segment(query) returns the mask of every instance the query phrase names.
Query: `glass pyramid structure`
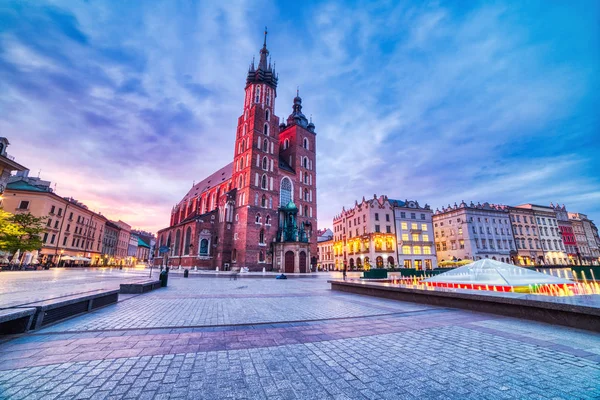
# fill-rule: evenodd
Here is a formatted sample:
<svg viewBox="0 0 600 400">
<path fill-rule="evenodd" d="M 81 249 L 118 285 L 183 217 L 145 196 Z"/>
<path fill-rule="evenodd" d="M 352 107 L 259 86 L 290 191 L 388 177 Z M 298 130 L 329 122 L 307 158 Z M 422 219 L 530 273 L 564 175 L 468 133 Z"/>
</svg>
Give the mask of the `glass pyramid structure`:
<svg viewBox="0 0 600 400">
<path fill-rule="evenodd" d="M 459 285 L 474 285 L 478 286 L 482 285 L 512 287 L 522 287 L 532 285 L 554 285 L 573 284 L 574 282 L 569 280 L 533 271 L 513 265 L 489 259 L 483 259 L 441 274 L 424 280 L 425 283 L 429 282 L 433 286 L 439 286 L 440 284 Z"/>
</svg>

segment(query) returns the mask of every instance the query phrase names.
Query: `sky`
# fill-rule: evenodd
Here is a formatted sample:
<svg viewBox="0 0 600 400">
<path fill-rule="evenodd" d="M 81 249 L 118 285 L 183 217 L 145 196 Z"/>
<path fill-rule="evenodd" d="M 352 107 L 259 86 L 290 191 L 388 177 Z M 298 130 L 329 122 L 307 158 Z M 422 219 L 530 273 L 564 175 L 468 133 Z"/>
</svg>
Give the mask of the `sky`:
<svg viewBox="0 0 600 400">
<path fill-rule="evenodd" d="M 247 67 L 262 45 L 264 26 L 268 26 L 268 47 L 279 74 L 275 114 L 287 119 L 298 85 L 305 113 L 313 118 L 317 134 L 317 192 L 319 228 L 332 227 L 332 217 L 364 197 L 383 194 L 396 199 L 413 199 L 436 208 L 463 201 L 514 205 L 531 202 L 546 205 L 557 202 L 600 222 L 600 23 L 600 2 L 594 1 L 376 1 L 271 2 L 262 0 L 208 1 L 20 1 L 0 0 L 0 135 L 10 139 L 9 153 L 31 170 L 31 175 L 54 182 L 59 196 L 71 196 L 112 219 L 122 219 L 134 227 L 154 231 L 167 226 L 171 209 L 194 184 L 233 160 L 236 120 L 242 112 Z"/>
</svg>

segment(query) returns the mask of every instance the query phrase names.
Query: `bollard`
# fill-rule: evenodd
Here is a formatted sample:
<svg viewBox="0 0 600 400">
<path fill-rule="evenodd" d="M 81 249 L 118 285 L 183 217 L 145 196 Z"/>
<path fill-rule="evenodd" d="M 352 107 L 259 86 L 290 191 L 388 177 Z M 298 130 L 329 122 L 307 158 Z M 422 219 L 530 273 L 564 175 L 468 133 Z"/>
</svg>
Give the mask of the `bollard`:
<svg viewBox="0 0 600 400">
<path fill-rule="evenodd" d="M 188 278 L 189 274 L 189 270 L 187 269 L 185 269 L 184 272 L 184 278 Z"/>
</svg>

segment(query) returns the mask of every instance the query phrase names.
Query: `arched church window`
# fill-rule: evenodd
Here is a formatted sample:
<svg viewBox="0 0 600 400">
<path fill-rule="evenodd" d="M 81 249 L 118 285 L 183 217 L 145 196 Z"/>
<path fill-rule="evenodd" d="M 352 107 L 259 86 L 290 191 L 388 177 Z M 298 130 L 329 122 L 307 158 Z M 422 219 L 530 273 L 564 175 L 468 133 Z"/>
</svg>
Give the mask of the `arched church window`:
<svg viewBox="0 0 600 400">
<path fill-rule="evenodd" d="M 261 188 L 263 189 L 267 189 L 267 177 L 264 173 L 261 179 Z"/>
<path fill-rule="evenodd" d="M 269 133 L 269 126 L 270 125 L 266 124 L 265 123 L 263 131 L 264 135 L 267 135 L 268 137 Z"/>
<path fill-rule="evenodd" d="M 265 223 L 266 225 L 270 225 L 271 219 L 271 218 L 268 214 L 265 219 Z"/>
<path fill-rule="evenodd" d="M 233 249 L 232 254 L 232 262 L 236 262 L 237 258 L 237 249 Z"/>
<path fill-rule="evenodd" d="M 264 262 L 264 252 L 262 251 L 260 251 L 259 256 L 259 262 Z"/>
<path fill-rule="evenodd" d="M 266 196 L 264 195 L 263 194 L 261 201 L 261 206 L 264 208 L 266 208 L 267 202 Z"/>
<path fill-rule="evenodd" d="M 308 150 L 309 148 L 309 143 L 307 138 L 304 138 L 303 141 L 303 147 Z"/>
<path fill-rule="evenodd" d="M 260 87 L 257 86 L 256 88 L 255 95 L 255 103 L 259 103 L 260 101 Z"/>
<path fill-rule="evenodd" d="M 257 213 L 257 214 L 255 218 L 255 223 L 256 223 L 260 224 L 261 220 L 261 216 L 260 213 Z"/>
<path fill-rule="evenodd" d="M 263 171 L 264 170 L 268 170 L 268 161 L 267 157 L 263 157 L 262 164 Z"/>
<path fill-rule="evenodd" d="M 308 206 L 305 205 L 304 208 L 304 216 L 308 216 Z"/>
<path fill-rule="evenodd" d="M 289 148 L 289 139 L 285 139 L 283 149 L 285 150 Z"/>
<path fill-rule="evenodd" d="M 264 139 L 263 144 L 263 150 L 264 152 L 268 152 L 268 140 L 266 139 Z"/>
<path fill-rule="evenodd" d="M 239 168 L 241 171 L 244 167 L 244 159 L 242 158 L 240 158 L 239 164 Z"/>
<path fill-rule="evenodd" d="M 184 243 L 184 255 L 188 255 L 189 253 L 191 241 L 191 236 L 192 232 L 191 231 L 191 227 L 188 227 L 186 231 L 186 235 Z"/>
<path fill-rule="evenodd" d="M 259 242 L 260 244 L 264 244 L 265 242 L 265 238 L 264 229 L 261 229 L 259 236 Z"/>
<path fill-rule="evenodd" d="M 302 165 L 303 167 L 308 169 L 308 159 L 307 157 L 303 157 L 302 161 Z"/>
<path fill-rule="evenodd" d="M 208 255 L 209 253 L 209 243 L 208 239 L 204 238 L 200 240 L 199 253 L 201 255 Z"/>
<path fill-rule="evenodd" d="M 305 188 L 304 191 L 304 200 L 307 201 L 309 200 L 309 194 L 308 189 Z"/>
<path fill-rule="evenodd" d="M 178 256 L 180 251 L 181 235 L 181 231 L 179 230 L 176 231 L 175 239 L 175 243 L 173 255 L 177 256 L 177 254 Z"/>
<path fill-rule="evenodd" d="M 292 202 L 292 184 L 289 178 L 285 177 L 284 177 L 281 182 L 280 189 L 280 205 L 281 207 L 285 207 L 291 200 Z"/>
<path fill-rule="evenodd" d="M 269 121 L 270 119 L 270 111 L 267 109 L 265 112 L 265 117 L 266 121 Z M 268 103 L 267 104 L 268 106 Z"/>
<path fill-rule="evenodd" d="M 243 135 L 244 137 L 247 133 L 247 124 L 244 124 L 243 129 Z"/>
<path fill-rule="evenodd" d="M 270 91 L 267 87 L 266 92 L 266 102 L 267 106 L 270 106 Z"/>
<path fill-rule="evenodd" d="M 240 175 L 238 181 L 238 188 L 242 188 L 243 184 L 243 177 L 244 176 Z"/>
</svg>

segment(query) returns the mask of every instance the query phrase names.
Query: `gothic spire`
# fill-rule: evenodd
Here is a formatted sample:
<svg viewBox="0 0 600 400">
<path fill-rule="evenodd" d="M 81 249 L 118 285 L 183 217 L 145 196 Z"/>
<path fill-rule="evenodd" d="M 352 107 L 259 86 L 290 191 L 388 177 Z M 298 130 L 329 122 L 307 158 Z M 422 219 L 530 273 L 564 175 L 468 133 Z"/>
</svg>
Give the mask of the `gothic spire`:
<svg viewBox="0 0 600 400">
<path fill-rule="evenodd" d="M 274 63 L 272 64 L 266 44 L 267 36 L 268 32 L 265 26 L 263 46 L 261 50 L 258 65 L 255 70 L 254 63 L 254 59 L 249 69 L 247 79 L 247 85 L 254 83 L 259 83 L 259 82 L 268 84 L 275 89 L 277 85 L 277 77 L 274 72 Z"/>
<path fill-rule="evenodd" d="M 260 51 L 260 59 L 258 69 L 263 69 L 261 70 L 266 71 L 268 70 L 267 61 L 267 57 L 269 54 L 269 50 L 268 52 L 266 45 L 267 33 L 267 27 L 265 27 L 264 36 L 264 41 L 262 49 Z"/>
</svg>

